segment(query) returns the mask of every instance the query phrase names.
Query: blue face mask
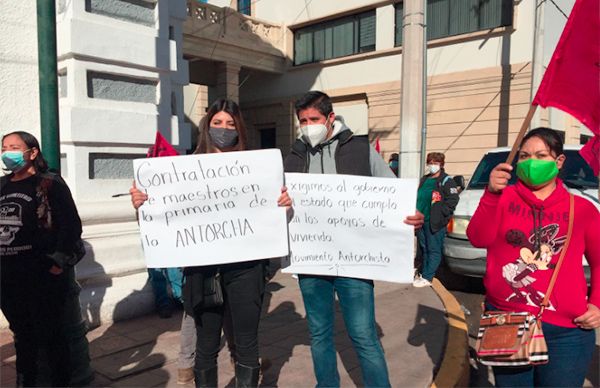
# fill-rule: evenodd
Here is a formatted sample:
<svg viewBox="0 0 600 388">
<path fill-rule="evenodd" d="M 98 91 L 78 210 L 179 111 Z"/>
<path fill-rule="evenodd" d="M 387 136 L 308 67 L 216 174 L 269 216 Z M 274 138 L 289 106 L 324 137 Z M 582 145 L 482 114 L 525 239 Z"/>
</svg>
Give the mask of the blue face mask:
<svg viewBox="0 0 600 388">
<path fill-rule="evenodd" d="M 7 169 L 13 172 L 17 172 L 26 166 L 26 162 L 24 156 L 24 151 L 6 151 L 2 153 L 1 158 Z"/>
</svg>

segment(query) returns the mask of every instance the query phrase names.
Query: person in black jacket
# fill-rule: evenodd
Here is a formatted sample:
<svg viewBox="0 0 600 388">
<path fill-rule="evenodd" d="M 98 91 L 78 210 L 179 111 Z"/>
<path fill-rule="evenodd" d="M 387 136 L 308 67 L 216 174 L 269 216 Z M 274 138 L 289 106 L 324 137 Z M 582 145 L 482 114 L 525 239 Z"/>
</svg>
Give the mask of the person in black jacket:
<svg viewBox="0 0 600 388">
<path fill-rule="evenodd" d="M 432 152 L 427 155 L 426 175 L 421 178 L 417 196 L 417 209 L 425 215 L 425 222 L 422 228 L 416 231 L 422 258 L 422 272 L 416 275 L 412 286 L 419 287 L 431 286 L 431 282 L 441 261 L 443 248 L 443 243 L 446 233 L 446 227 L 459 201 L 458 191 L 455 181 L 444 172 L 445 154 L 437 152 Z"/>
<path fill-rule="evenodd" d="M 43 349 L 47 352 L 52 386 L 68 386 L 70 382 L 70 351 L 65 325 L 65 305 L 74 281 L 73 264 L 82 257 L 73 254 L 80 239 L 82 231 L 81 221 L 69 189 L 60 176 L 48 172 L 48 166 L 42 155 L 37 139 L 29 133 L 20 131 L 7 134 L 2 139 L 2 160 L 9 174 L 0 179 L 0 267 L 1 271 L 0 294 L 1 308 L 15 336 L 17 386 L 34 386 L 40 382 L 37 367 L 38 351 Z"/>
</svg>

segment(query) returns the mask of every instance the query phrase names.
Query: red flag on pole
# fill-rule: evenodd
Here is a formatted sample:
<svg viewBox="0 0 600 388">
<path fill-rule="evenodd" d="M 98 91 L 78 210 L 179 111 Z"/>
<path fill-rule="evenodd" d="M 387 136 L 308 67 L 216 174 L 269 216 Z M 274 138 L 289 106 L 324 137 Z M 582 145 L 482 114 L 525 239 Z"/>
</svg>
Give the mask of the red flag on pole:
<svg viewBox="0 0 600 388">
<path fill-rule="evenodd" d="M 378 154 L 379 152 L 380 154 L 380 145 L 379 136 L 378 136 L 375 141 L 374 148 Z"/>
<path fill-rule="evenodd" d="M 600 168 L 598 149 L 594 144 L 598 144 L 600 133 L 600 0 L 577 0 L 574 6 L 533 101 L 533 105 L 539 105 L 543 107 L 551 106 L 567 112 L 576 118 L 594 133 L 596 137 L 586 144 L 581 154 L 598 175 Z"/>
<path fill-rule="evenodd" d="M 156 157 L 171 156 L 175 156 L 179 155 L 178 151 L 170 145 L 158 130 L 156 134 L 155 144 L 148 149 L 147 157 Z"/>
</svg>

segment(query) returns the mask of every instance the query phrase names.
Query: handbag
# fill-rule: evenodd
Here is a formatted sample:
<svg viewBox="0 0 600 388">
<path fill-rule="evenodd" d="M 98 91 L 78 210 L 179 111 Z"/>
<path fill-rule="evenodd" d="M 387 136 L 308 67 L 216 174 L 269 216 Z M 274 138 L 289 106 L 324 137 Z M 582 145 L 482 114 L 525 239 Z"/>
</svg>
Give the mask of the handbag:
<svg viewBox="0 0 600 388">
<path fill-rule="evenodd" d="M 202 307 L 206 308 L 222 306 L 224 302 L 221 280 L 221 275 L 218 269 L 211 275 L 205 277 L 203 281 L 203 294 Z"/>
<path fill-rule="evenodd" d="M 544 298 L 540 306 L 540 310 L 537 315 L 527 312 L 483 311 L 480 322 L 476 345 L 476 351 L 480 362 L 485 365 L 496 366 L 520 366 L 545 364 L 549 360 L 548 351 L 543 332 L 541 318 L 544 311 L 548 306 L 550 297 L 571 238 L 574 215 L 574 195 L 570 193 L 570 200 L 569 219 L 567 237 Z"/>
</svg>

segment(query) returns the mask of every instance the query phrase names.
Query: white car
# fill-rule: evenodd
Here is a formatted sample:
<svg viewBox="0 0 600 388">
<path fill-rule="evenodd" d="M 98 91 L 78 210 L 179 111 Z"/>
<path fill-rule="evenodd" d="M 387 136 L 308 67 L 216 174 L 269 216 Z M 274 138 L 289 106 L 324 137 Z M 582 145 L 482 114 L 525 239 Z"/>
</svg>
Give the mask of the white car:
<svg viewBox="0 0 600 388">
<path fill-rule="evenodd" d="M 475 170 L 466 188 L 460 194 L 460 200 L 448 227 L 448 233 L 444 243 L 444 254 L 447 266 L 455 273 L 468 276 L 481 277 L 485 274 L 486 266 L 486 249 L 474 248 L 466 237 L 466 230 L 472 216 L 477 208 L 484 189 L 488 182 L 490 172 L 497 164 L 505 162 L 511 148 L 504 147 L 491 150 L 485 154 Z M 600 203 L 598 199 L 598 193 L 599 181 L 590 167 L 579 154 L 580 146 L 572 146 L 564 145 L 566 160 L 559 175 L 570 192 L 591 201 L 600 211 Z M 590 277 L 590 271 L 584 258 L 585 271 L 588 284 Z M 511 183 L 516 182 L 516 174 L 512 175 Z"/>
</svg>

